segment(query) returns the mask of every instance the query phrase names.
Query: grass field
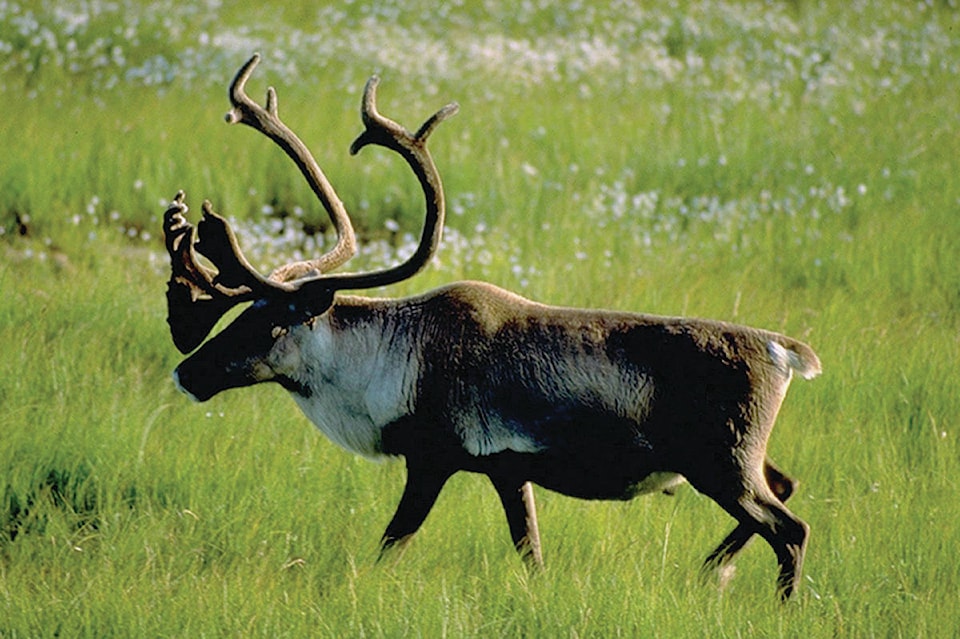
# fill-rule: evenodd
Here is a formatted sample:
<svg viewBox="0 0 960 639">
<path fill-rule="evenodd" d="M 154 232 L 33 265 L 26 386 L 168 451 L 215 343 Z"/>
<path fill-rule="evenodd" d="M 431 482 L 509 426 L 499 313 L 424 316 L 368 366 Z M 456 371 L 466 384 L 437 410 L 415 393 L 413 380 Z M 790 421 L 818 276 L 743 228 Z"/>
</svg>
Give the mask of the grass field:
<svg viewBox="0 0 960 639">
<path fill-rule="evenodd" d="M 231 3 L 0 1 L 0 89 L 6 97 L 0 128 L 0 631 L 0 637 L 119 636 L 950 637 L 960 629 L 960 533 L 958 421 L 960 406 L 960 184 L 952 165 L 960 150 L 960 13 L 949 2 L 855 3 L 619 2 L 345 3 L 333 9 L 286 1 L 238 10 Z M 256 98 L 276 85 L 283 118 L 311 147 L 351 212 L 365 247 L 350 269 L 394 261 L 418 234 L 422 207 L 416 182 L 393 156 L 371 149 L 351 158 L 346 149 L 359 130 L 359 92 L 370 73 L 381 74 L 380 110 L 411 127 L 452 99 L 462 112 L 435 132 L 430 145 L 445 182 L 449 211 L 444 246 L 430 270 L 382 293 L 406 295 L 461 278 L 484 279 L 549 303 L 713 317 L 779 330 L 812 343 L 825 364 L 822 378 L 793 384 L 770 444 L 772 457 L 803 484 L 789 506 L 813 527 L 802 588 L 786 607 L 774 599 L 775 559 L 759 542 L 739 557 L 737 576 L 725 590 L 697 579 L 700 561 L 734 524 L 714 503 L 690 490 L 623 503 L 592 503 L 538 491 L 546 573 L 529 576 L 513 551 L 496 494 L 482 477 L 455 476 L 412 545 L 395 565 L 375 565 L 378 537 L 392 514 L 405 478 L 402 463 L 373 464 L 341 451 L 317 434 L 279 387 L 229 392 L 197 406 L 175 391 L 169 375 L 179 360 L 164 323 L 166 266 L 159 226 L 165 203 L 182 187 L 195 211 L 205 196 L 238 223 L 246 253 L 265 269 L 330 242 L 323 215 L 287 159 L 255 132 L 222 124 L 228 79 L 253 50 L 264 56 L 249 89 Z"/>
</svg>

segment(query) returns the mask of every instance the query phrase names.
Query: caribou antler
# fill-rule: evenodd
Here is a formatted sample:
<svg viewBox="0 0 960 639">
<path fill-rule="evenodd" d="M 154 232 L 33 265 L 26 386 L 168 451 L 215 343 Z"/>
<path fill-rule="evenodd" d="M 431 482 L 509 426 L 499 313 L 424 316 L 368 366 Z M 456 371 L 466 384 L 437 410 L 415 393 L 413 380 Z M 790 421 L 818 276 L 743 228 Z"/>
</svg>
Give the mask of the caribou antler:
<svg viewBox="0 0 960 639">
<path fill-rule="evenodd" d="M 445 203 L 441 179 L 430 154 L 426 147 L 427 138 L 440 123 L 458 113 L 459 105 L 455 102 L 449 103 L 425 121 L 416 133 L 412 133 L 396 122 L 381 115 L 376 108 L 376 89 L 380 81 L 379 77 L 373 75 L 365 85 L 362 106 L 362 119 L 366 128 L 356 139 L 350 147 L 351 154 L 356 154 L 364 147 L 371 144 L 385 147 L 398 153 L 405 159 L 417 177 L 424 193 L 426 208 L 424 225 L 417 249 L 406 261 L 388 269 L 368 273 L 336 274 L 317 277 L 303 282 L 301 290 L 324 288 L 331 291 L 346 289 L 365 289 L 392 284 L 413 276 L 427 264 L 438 248 L 441 239 L 445 213 Z"/>
<path fill-rule="evenodd" d="M 285 282 L 312 274 L 326 273 L 347 262 L 356 252 L 356 242 L 353 227 L 343 204 L 305 144 L 279 119 L 277 94 L 273 87 L 268 87 L 265 107 L 261 107 L 246 95 L 245 85 L 259 61 L 259 55 L 254 54 L 239 70 L 229 88 L 229 98 L 233 108 L 224 116 L 228 123 L 242 123 L 266 135 L 287 153 L 299 168 L 331 219 L 337 236 L 337 242 L 333 249 L 317 259 L 291 263 L 277 268 L 270 275 L 268 279 L 279 282 Z"/>
<path fill-rule="evenodd" d="M 255 54 L 241 67 L 230 86 L 229 95 L 232 106 L 226 117 L 228 123 L 243 123 L 263 133 L 284 150 L 298 166 L 330 217 L 337 234 L 337 245 L 319 258 L 287 264 L 276 269 L 266 278 L 253 268 L 242 254 L 234 233 L 225 219 L 214 213 L 209 202 L 204 202 L 202 219 L 196 229 L 183 217 L 187 211 L 183 191 L 178 192 L 164 215 L 164 232 L 171 261 L 171 277 L 168 283 L 168 320 L 175 345 L 184 354 L 199 346 L 222 315 L 236 304 L 275 295 L 296 293 L 296 300 L 332 300 L 333 292 L 346 288 L 370 288 L 396 282 L 411 276 L 427 264 L 439 245 L 444 216 L 444 199 L 439 175 L 426 147 L 426 139 L 438 123 L 457 112 L 458 106 L 453 102 L 430 117 L 415 134 L 376 112 L 375 91 L 379 79 L 374 76 L 365 86 L 362 110 L 365 129 L 350 147 L 352 155 L 368 144 L 380 145 L 399 153 L 414 170 L 426 197 L 426 219 L 420 244 L 414 254 L 402 264 L 382 271 L 332 276 L 326 273 L 349 260 L 357 252 L 353 228 L 345 208 L 306 146 L 279 118 L 276 93 L 272 87 L 268 89 L 265 107 L 261 107 L 246 95 L 245 84 L 259 60 Z M 216 272 L 200 263 L 197 252 L 210 260 Z"/>
</svg>

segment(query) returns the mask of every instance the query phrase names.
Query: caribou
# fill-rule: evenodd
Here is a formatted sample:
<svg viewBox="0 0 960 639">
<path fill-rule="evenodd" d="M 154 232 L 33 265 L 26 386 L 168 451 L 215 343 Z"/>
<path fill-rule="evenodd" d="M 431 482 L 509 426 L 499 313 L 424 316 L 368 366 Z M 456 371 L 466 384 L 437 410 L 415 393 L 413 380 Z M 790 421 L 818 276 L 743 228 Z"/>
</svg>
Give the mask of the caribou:
<svg viewBox="0 0 960 639">
<path fill-rule="evenodd" d="M 372 144 L 398 153 L 412 169 L 425 196 L 425 221 L 416 252 L 395 266 L 367 272 L 336 273 L 357 251 L 355 234 L 346 209 L 303 142 L 279 119 L 276 91 L 269 87 L 264 107 L 249 98 L 244 87 L 260 58 L 254 54 L 230 83 L 228 122 L 246 124 L 270 138 L 296 163 L 330 218 L 337 239 L 334 247 L 319 258 L 289 263 L 264 276 L 246 261 L 230 224 L 205 200 L 197 227 L 187 222 L 184 192 L 179 191 L 164 214 L 164 236 L 172 267 L 167 293 L 169 326 L 175 346 L 188 357 L 172 373 L 178 389 L 200 402 L 228 389 L 275 381 L 288 391 L 307 417 L 336 444 L 363 457 L 404 457 L 407 474 L 401 500 L 380 541 L 380 556 L 405 543 L 421 527 L 446 481 L 459 470 L 486 475 L 499 495 L 515 548 L 532 567 L 543 563 L 532 485 L 586 500 L 627 500 L 644 493 L 669 492 L 684 481 L 713 500 L 738 523 L 703 563 L 704 573 L 726 568 L 755 534 L 769 543 L 778 561 L 777 591 L 786 600 L 797 588 L 810 527 L 784 506 L 797 484 L 767 458 L 767 441 L 793 373 L 809 379 L 821 373 L 821 364 L 810 346 L 779 333 L 713 320 L 549 306 L 483 282 L 459 281 L 406 299 L 367 297 L 344 293 L 383 287 L 410 278 L 426 266 L 439 248 L 445 209 L 441 178 L 425 143 L 432 132 L 459 109 L 455 102 L 441 108 L 414 133 L 377 112 L 375 75 L 365 84 L 361 112 L 364 130 L 350 147 L 351 155 Z M 250 305 L 210 340 L 205 339 L 228 310 L 241 303 Z"/>
</svg>

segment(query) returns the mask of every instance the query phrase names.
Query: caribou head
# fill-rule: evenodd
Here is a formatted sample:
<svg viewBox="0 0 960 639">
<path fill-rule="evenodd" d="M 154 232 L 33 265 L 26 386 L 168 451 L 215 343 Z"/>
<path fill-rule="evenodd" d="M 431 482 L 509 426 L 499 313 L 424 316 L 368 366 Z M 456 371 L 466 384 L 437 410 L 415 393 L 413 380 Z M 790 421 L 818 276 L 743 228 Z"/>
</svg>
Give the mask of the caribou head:
<svg viewBox="0 0 960 639">
<path fill-rule="evenodd" d="M 279 119 L 277 93 L 270 86 L 264 107 L 247 96 L 245 86 L 260 58 L 254 54 L 238 72 L 228 89 L 232 109 L 226 114 L 226 122 L 246 124 L 269 137 L 293 159 L 328 214 L 337 235 L 335 247 L 316 259 L 289 263 L 264 276 L 252 267 L 241 251 L 236 237 L 227 220 L 215 213 L 209 200 L 202 204 L 203 217 L 195 229 L 186 219 L 187 208 L 183 191 L 178 192 L 164 215 L 164 235 L 171 262 L 171 276 L 167 289 L 168 321 L 174 343 L 184 355 L 199 347 L 222 315 L 240 303 L 253 302 L 235 321 L 176 368 L 175 377 L 182 390 L 201 402 L 224 390 L 272 380 L 293 388 L 298 384 L 283 372 L 290 334 L 330 308 L 338 291 L 346 289 L 368 289 L 388 285 L 413 276 L 428 263 L 440 244 L 444 215 L 444 197 L 439 174 L 425 144 L 438 124 L 456 113 L 459 105 L 452 103 L 439 110 L 414 133 L 378 113 L 376 102 L 377 76 L 371 77 L 364 89 L 361 113 L 365 128 L 349 149 L 354 155 L 367 145 L 378 145 L 397 152 L 411 166 L 423 189 L 426 200 L 425 224 L 417 250 L 403 263 L 381 271 L 349 274 L 329 274 L 356 254 L 356 242 L 353 227 L 344 206 L 305 144 Z M 198 252 L 214 266 L 213 270 L 198 260 Z"/>
</svg>

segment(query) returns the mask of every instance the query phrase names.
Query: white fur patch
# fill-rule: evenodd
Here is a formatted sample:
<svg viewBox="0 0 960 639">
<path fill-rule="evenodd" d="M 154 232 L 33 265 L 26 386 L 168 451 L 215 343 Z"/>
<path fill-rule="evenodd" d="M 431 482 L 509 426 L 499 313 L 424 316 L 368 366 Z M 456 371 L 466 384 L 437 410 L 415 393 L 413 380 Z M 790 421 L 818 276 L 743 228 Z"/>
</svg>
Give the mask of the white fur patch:
<svg viewBox="0 0 960 639">
<path fill-rule="evenodd" d="M 384 345 L 389 343 L 373 327 L 369 332 L 360 327 L 348 332 L 332 332 L 326 323 L 321 321 L 311 330 L 304 328 L 299 336 L 301 360 L 310 364 L 305 367 L 304 376 L 310 391 L 309 396 L 292 394 L 304 414 L 334 443 L 352 452 L 371 458 L 381 457 L 381 431 L 385 426 L 407 414 L 412 403 L 418 364 L 405 353 L 397 352 Z"/>
<path fill-rule="evenodd" d="M 543 448 L 532 438 L 512 427 L 497 416 L 483 419 L 474 418 L 470 420 L 468 424 L 460 424 L 456 429 L 461 438 L 465 450 L 472 455 L 477 456 L 490 455 L 508 450 L 521 453 L 539 452 Z"/>
<path fill-rule="evenodd" d="M 371 417 L 354 405 L 349 405 L 341 398 L 331 397 L 331 393 L 322 388 L 309 397 L 303 397 L 294 393 L 293 397 L 303 412 L 319 430 L 325 434 L 332 442 L 349 451 L 370 458 L 382 457 L 380 450 L 380 437 L 382 426 L 373 421 Z"/>
<path fill-rule="evenodd" d="M 638 496 L 655 492 L 669 491 L 685 483 L 686 479 L 681 474 L 670 472 L 653 472 L 631 488 L 631 493 Z"/>
<path fill-rule="evenodd" d="M 775 341 L 772 340 L 767 342 L 767 348 L 772 362 L 783 374 L 789 378 L 792 371 L 796 371 L 806 379 L 810 379 L 818 374 L 819 370 L 809 365 L 808 362 L 804 361 L 798 353 L 783 346 Z"/>
<path fill-rule="evenodd" d="M 560 404 L 573 399 L 595 407 L 599 411 L 640 424 L 647 418 L 653 398 L 653 385 L 647 377 L 638 373 L 627 374 L 612 362 L 594 357 L 565 357 L 544 355 L 544 359 L 538 362 L 541 366 L 526 363 L 528 371 L 550 371 L 541 375 L 538 382 L 529 381 L 534 375 L 528 375 L 529 388 L 518 386 L 512 390 L 520 398 L 527 392 L 540 393 Z M 486 406 L 476 398 L 464 404 L 472 408 L 459 418 L 455 428 L 463 443 L 464 449 L 474 456 L 488 455 L 508 450 L 521 453 L 533 453 L 543 451 L 547 445 L 531 434 L 528 425 L 514 421 L 500 413 L 497 406 Z M 639 445 L 650 445 L 638 440 Z M 544 418 L 548 421 L 550 416 L 545 414 Z"/>
</svg>

